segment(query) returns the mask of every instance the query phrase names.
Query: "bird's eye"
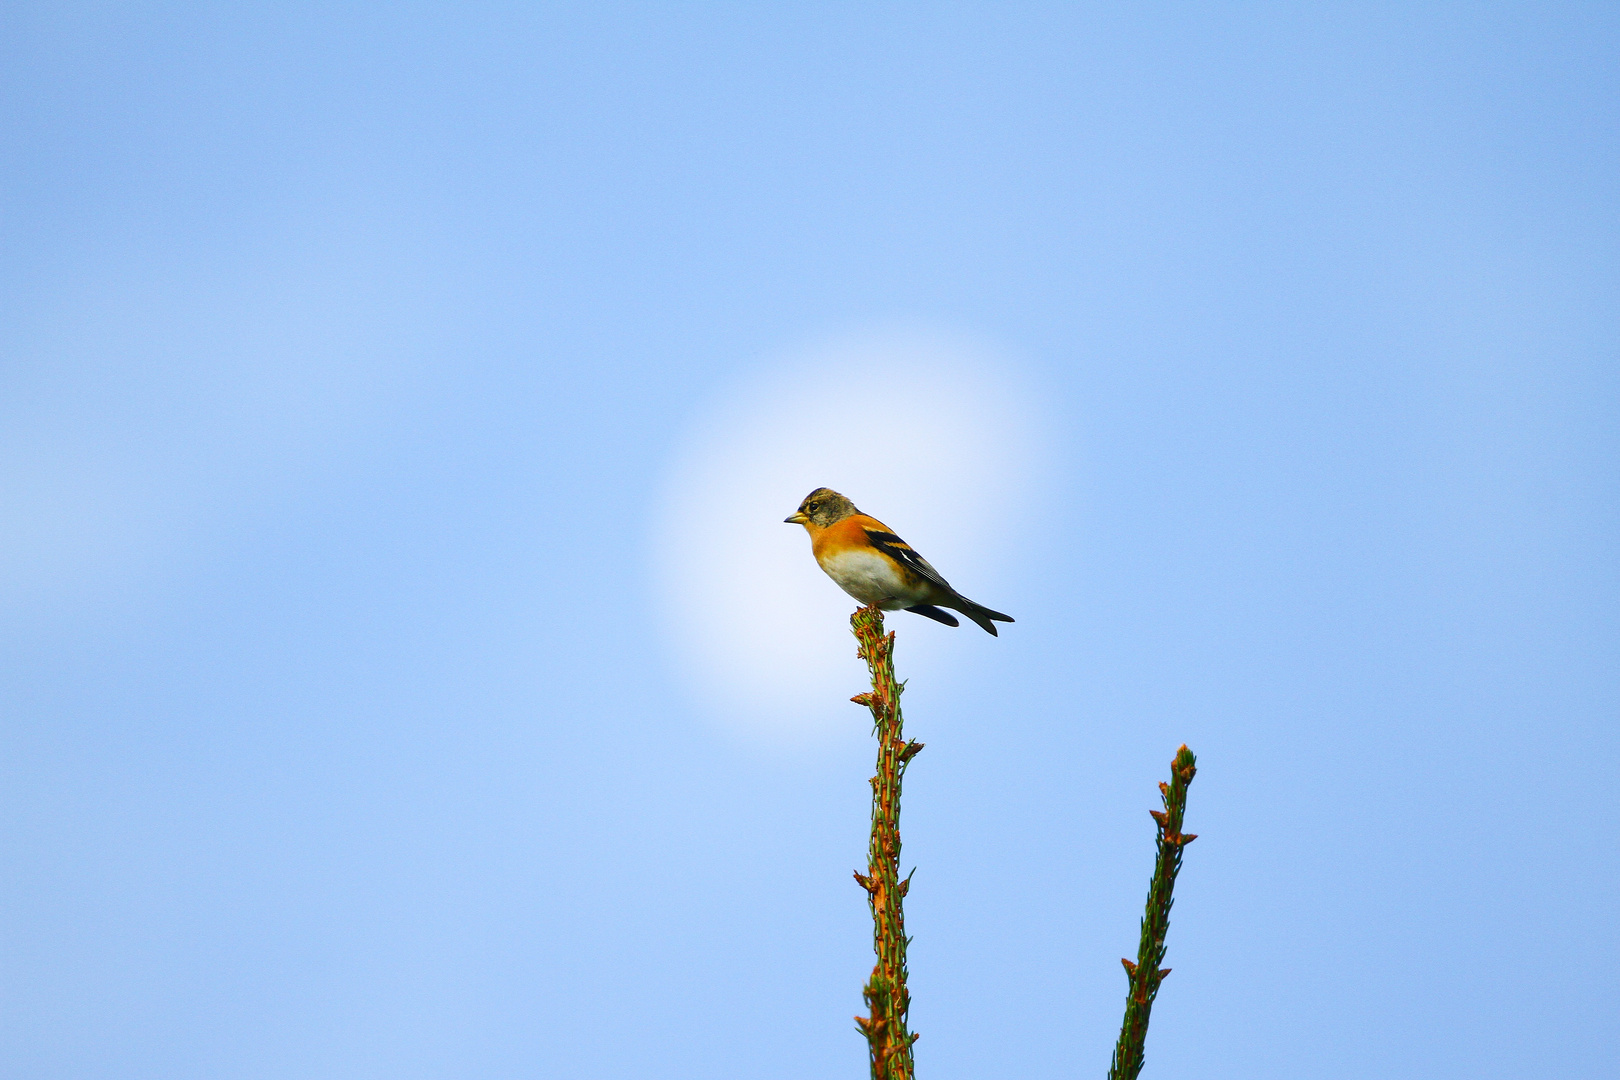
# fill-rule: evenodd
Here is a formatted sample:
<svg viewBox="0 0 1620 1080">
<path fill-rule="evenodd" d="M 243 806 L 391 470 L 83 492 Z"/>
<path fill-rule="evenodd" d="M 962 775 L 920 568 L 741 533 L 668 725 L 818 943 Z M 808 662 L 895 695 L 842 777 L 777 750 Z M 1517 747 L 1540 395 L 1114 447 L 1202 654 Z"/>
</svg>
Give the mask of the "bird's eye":
<svg viewBox="0 0 1620 1080">
<path fill-rule="evenodd" d="M 819 508 L 819 503 L 809 503 L 806 508 L 808 512 L 815 513 Z"/>
</svg>

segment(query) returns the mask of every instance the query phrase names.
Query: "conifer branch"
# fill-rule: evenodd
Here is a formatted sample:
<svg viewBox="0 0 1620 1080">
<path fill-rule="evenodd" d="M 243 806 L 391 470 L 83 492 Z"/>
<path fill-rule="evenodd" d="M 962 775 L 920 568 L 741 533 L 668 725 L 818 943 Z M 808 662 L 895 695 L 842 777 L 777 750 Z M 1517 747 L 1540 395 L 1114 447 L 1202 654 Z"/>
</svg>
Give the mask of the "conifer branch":
<svg viewBox="0 0 1620 1080">
<path fill-rule="evenodd" d="M 1149 811 L 1159 828 L 1156 862 L 1142 922 L 1137 962 L 1122 959 L 1129 983 L 1124 1019 L 1108 1076 L 1110 1080 L 1136 1080 L 1143 1066 L 1145 1043 L 1152 1005 L 1163 980 L 1171 971 L 1162 967 L 1174 884 L 1180 868 L 1183 848 L 1197 836 L 1181 832 L 1188 787 L 1196 773 L 1196 757 L 1184 744 L 1173 761 L 1171 783 L 1159 785 L 1164 811 Z"/>
<path fill-rule="evenodd" d="M 872 691 L 850 699 L 871 709 L 878 746 L 876 773 L 872 778 L 872 821 L 867 874 L 855 873 L 855 881 L 867 892 L 874 925 L 873 938 L 877 961 L 862 995 L 870 1014 L 856 1017 L 856 1024 L 869 1043 L 871 1080 L 914 1080 L 912 1045 L 918 1036 L 908 1030 L 907 946 L 902 901 L 909 889 L 910 877 L 899 879 L 900 849 L 899 816 L 902 777 L 910 760 L 924 747 L 922 743 L 905 740 L 899 698 L 905 684 L 896 681 L 893 666 L 894 632 L 885 634 L 882 611 L 872 606 L 859 609 L 851 616 L 852 629 L 871 674 Z"/>
</svg>

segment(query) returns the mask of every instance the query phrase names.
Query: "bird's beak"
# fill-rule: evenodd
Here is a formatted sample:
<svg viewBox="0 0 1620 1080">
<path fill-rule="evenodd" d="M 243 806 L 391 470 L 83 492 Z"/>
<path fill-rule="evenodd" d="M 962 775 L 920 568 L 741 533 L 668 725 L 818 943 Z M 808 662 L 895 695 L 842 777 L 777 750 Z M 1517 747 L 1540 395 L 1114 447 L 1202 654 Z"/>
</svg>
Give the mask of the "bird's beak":
<svg viewBox="0 0 1620 1080">
<path fill-rule="evenodd" d="M 794 514 L 784 519 L 784 523 L 797 524 L 807 524 L 809 520 L 806 515 L 801 512 L 795 512 Z"/>
</svg>

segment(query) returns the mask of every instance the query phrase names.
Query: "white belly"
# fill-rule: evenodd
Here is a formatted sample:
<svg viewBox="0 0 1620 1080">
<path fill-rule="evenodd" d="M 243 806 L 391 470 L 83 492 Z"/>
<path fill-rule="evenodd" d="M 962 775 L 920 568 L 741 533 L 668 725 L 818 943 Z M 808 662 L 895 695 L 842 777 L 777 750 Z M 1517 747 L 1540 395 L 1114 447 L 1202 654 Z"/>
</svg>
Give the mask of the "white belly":
<svg viewBox="0 0 1620 1080">
<path fill-rule="evenodd" d="M 822 568 L 845 592 L 864 604 L 877 603 L 883 609 L 896 610 L 925 602 L 925 594 L 910 587 L 891 561 L 873 550 L 845 551 L 819 561 Z"/>
</svg>

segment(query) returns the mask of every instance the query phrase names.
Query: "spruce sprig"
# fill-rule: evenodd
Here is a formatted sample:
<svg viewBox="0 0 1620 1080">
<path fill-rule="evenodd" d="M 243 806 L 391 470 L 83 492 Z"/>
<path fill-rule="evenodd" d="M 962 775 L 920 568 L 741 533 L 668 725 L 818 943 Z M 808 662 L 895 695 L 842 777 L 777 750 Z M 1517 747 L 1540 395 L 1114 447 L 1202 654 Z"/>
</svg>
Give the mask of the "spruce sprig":
<svg viewBox="0 0 1620 1080">
<path fill-rule="evenodd" d="M 1159 784 L 1164 810 L 1150 812 L 1159 828 L 1156 862 L 1142 922 L 1137 962 L 1121 959 L 1130 983 L 1121 1030 L 1108 1075 L 1109 1080 L 1136 1080 L 1143 1066 L 1145 1043 L 1152 1005 L 1163 980 L 1171 971 L 1160 967 L 1166 952 L 1166 941 L 1174 884 L 1181 865 L 1183 850 L 1197 836 L 1181 832 L 1188 787 L 1196 773 L 1196 756 L 1183 744 L 1172 762 L 1170 784 Z"/>
<path fill-rule="evenodd" d="M 907 983 L 906 951 L 909 941 L 905 934 L 902 902 L 911 882 L 898 876 L 901 845 L 899 829 L 901 782 L 909 761 L 923 748 L 922 742 L 905 741 L 899 699 L 905 685 L 896 680 L 893 666 L 894 632 L 885 634 L 882 611 L 872 605 L 858 610 L 850 617 L 859 655 L 868 665 L 873 689 L 850 700 L 870 708 L 878 744 L 876 773 L 872 778 L 872 822 L 867 873 L 854 872 L 855 880 L 867 893 L 874 926 L 873 935 L 876 963 L 862 995 L 870 1013 L 854 1018 L 859 1029 L 868 1041 L 872 1080 L 914 1080 L 912 1045 L 918 1037 L 907 1028 L 910 999 Z"/>
</svg>

